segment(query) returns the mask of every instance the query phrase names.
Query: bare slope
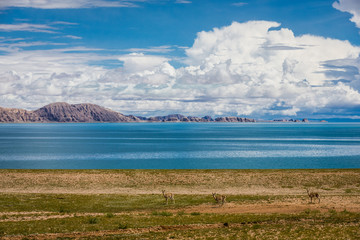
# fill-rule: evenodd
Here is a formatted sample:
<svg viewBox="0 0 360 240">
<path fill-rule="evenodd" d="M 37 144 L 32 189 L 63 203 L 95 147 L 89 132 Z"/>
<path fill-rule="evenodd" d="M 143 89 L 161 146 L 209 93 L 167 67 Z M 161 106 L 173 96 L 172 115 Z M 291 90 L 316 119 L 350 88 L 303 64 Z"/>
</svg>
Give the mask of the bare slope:
<svg viewBox="0 0 360 240">
<path fill-rule="evenodd" d="M 70 104 L 62 102 L 57 103 L 53 103 L 45 106 L 39 109 L 34 111 L 30 111 L 19 109 L 0 108 L 0 122 L 20 123 L 27 122 L 136 122 L 141 120 L 136 117 L 132 116 L 126 116 L 122 114 L 100 106 L 93 104 Z"/>
<path fill-rule="evenodd" d="M 55 103 L 47 105 L 33 112 L 42 119 L 49 122 L 130 122 L 139 121 L 139 119 L 133 116 L 126 116 L 122 114 L 100 106 L 93 104 L 70 104 L 62 102 L 60 103 Z"/>
<path fill-rule="evenodd" d="M 18 123 L 27 122 L 41 122 L 44 120 L 42 119 L 31 111 L 23 110 L 24 109 L 8 108 L 4 108 L 0 107 L 0 122 Z"/>
<path fill-rule="evenodd" d="M 49 104 L 34 111 L 28 111 L 23 109 L 9 108 L 4 108 L 0 107 L 0 123 L 27 123 L 58 122 L 62 123 L 67 122 L 255 122 L 255 120 L 253 119 L 237 117 L 220 117 L 213 119 L 209 116 L 202 117 L 186 116 L 179 114 L 173 114 L 166 116 L 161 116 L 146 118 L 148 117 L 138 117 L 130 115 L 127 116 L 122 114 L 100 106 L 98 105 L 86 103 L 78 104 L 70 104 L 63 102 L 59 102 L 55 103 Z"/>
</svg>

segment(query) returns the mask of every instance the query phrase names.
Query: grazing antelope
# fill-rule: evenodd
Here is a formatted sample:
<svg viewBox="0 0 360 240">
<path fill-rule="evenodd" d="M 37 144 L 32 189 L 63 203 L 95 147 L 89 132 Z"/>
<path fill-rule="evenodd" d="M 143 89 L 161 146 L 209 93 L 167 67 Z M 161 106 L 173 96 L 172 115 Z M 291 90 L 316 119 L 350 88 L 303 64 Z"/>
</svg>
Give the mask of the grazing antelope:
<svg viewBox="0 0 360 240">
<path fill-rule="evenodd" d="M 310 192 L 309 189 L 306 189 L 308 195 L 311 201 L 312 204 L 312 199 L 315 198 L 319 199 L 318 200 L 318 203 L 320 203 L 320 197 L 319 193 L 315 192 Z"/>
<path fill-rule="evenodd" d="M 162 190 L 162 193 L 163 195 L 166 200 L 166 205 L 168 205 L 168 201 L 170 198 L 175 205 L 175 201 L 174 194 L 170 193 L 165 193 L 165 190 Z"/>
<path fill-rule="evenodd" d="M 223 205 L 226 201 L 226 197 L 225 195 L 221 195 L 216 193 L 212 193 L 212 195 L 215 201 L 219 204 Z"/>
</svg>

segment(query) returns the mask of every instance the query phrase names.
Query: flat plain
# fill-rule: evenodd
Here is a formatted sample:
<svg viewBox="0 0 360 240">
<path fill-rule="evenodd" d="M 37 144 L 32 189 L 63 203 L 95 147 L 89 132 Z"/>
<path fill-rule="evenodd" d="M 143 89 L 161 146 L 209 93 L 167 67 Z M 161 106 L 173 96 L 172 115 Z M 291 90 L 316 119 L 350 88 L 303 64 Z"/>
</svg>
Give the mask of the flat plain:
<svg viewBox="0 0 360 240">
<path fill-rule="evenodd" d="M 0 236 L 4 239 L 360 239 L 360 169 L 333 169 L 331 170 L 0 170 Z M 171 201 L 166 205 L 161 189 L 175 194 L 175 204 Z M 227 196 L 225 205 L 217 204 L 212 196 L 212 192 Z M 321 203 L 315 198 L 312 204 L 305 189 L 319 193 Z"/>
</svg>

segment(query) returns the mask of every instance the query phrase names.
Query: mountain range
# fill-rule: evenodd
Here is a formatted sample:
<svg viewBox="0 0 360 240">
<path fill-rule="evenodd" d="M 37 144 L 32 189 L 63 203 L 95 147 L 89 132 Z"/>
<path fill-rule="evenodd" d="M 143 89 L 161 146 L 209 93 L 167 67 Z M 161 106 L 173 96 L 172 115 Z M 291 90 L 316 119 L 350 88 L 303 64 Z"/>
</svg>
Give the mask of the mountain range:
<svg viewBox="0 0 360 240">
<path fill-rule="evenodd" d="M 5 123 L 44 123 L 59 122 L 63 123 L 80 122 L 152 122 L 255 122 L 255 120 L 253 119 L 237 117 L 219 117 L 214 119 L 209 116 L 202 117 L 186 116 L 179 114 L 173 114 L 165 116 L 145 117 L 129 115 L 125 115 L 115 111 L 93 104 L 86 103 L 78 104 L 70 104 L 63 102 L 59 102 L 55 103 L 52 103 L 33 111 L 23 110 L 25 109 L 9 108 L 4 108 L 0 107 L 0 122 Z"/>
</svg>

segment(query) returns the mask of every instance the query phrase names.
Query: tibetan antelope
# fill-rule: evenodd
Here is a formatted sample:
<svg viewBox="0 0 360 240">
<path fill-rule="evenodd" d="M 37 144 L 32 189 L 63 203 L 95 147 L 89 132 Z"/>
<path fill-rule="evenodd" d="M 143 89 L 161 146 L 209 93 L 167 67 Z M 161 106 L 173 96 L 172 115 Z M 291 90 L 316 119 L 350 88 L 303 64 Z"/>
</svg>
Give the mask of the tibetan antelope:
<svg viewBox="0 0 360 240">
<path fill-rule="evenodd" d="M 318 203 L 320 203 L 320 197 L 319 193 L 310 191 L 308 190 L 310 189 L 306 189 L 308 196 L 310 199 L 310 200 L 312 204 L 312 199 L 315 198 L 319 199 L 318 200 Z"/>
<path fill-rule="evenodd" d="M 216 193 L 212 193 L 212 195 L 215 201 L 219 204 L 223 205 L 226 201 L 226 197 L 225 195 L 221 195 Z"/>
<path fill-rule="evenodd" d="M 166 205 L 168 205 L 168 201 L 170 198 L 175 205 L 175 201 L 174 194 L 170 193 L 165 193 L 165 190 L 162 190 L 163 197 L 166 199 Z"/>
</svg>

